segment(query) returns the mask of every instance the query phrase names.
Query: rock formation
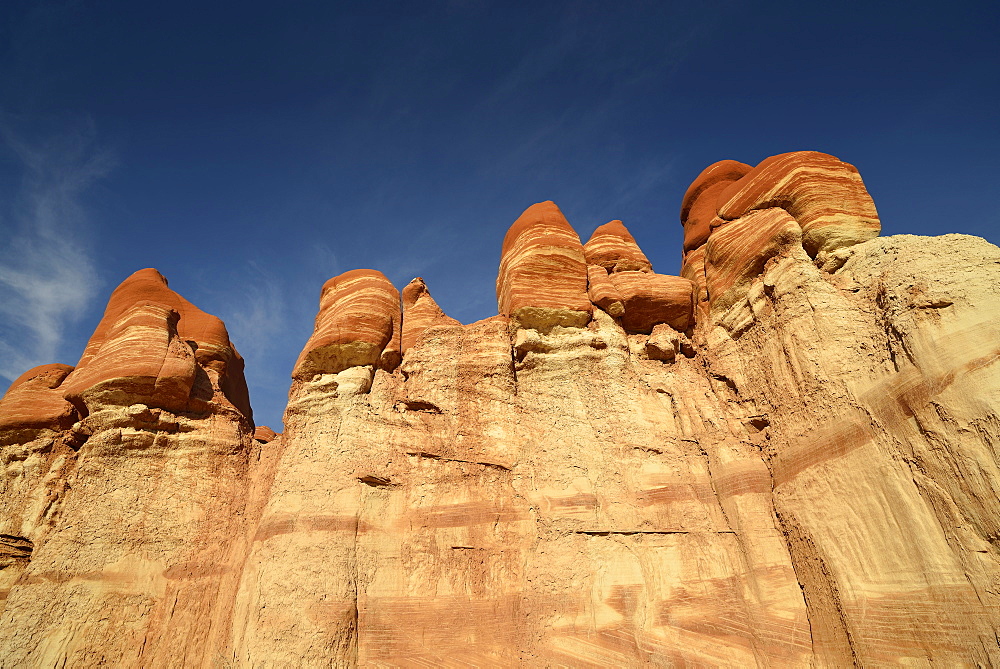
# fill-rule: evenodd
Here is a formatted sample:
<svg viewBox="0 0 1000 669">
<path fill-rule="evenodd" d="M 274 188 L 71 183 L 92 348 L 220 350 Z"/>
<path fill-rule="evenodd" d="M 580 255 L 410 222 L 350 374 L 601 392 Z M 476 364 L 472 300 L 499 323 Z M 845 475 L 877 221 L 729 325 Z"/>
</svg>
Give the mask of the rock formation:
<svg viewBox="0 0 1000 669">
<path fill-rule="evenodd" d="M 218 322 L 175 295 L 152 269 L 136 274 L 113 293 L 106 315 L 77 367 L 45 366 L 24 374 L 0 405 L 0 666 L 76 665 L 175 666 L 880 666 L 906 664 L 993 666 L 1000 662 L 1000 469 L 995 449 L 1000 441 L 1000 249 L 970 236 L 874 238 L 878 220 L 854 168 L 823 154 L 802 151 L 750 166 L 726 160 L 702 172 L 683 200 L 684 276 L 657 275 L 620 221 L 600 227 L 585 247 L 553 203 L 533 205 L 515 222 L 504 241 L 497 290 L 500 314 L 466 326 L 446 317 L 417 278 L 400 294 L 381 273 L 363 269 L 333 278 L 323 287 L 315 329 L 294 368 L 283 434 L 254 425 L 241 397 L 239 358 Z"/>
<path fill-rule="evenodd" d="M 403 317 L 401 350 L 404 353 L 415 344 L 424 332 L 433 327 L 459 325 L 458 321 L 445 315 L 438 305 L 431 296 L 422 278 L 416 277 L 402 290 Z"/>
<path fill-rule="evenodd" d="M 590 321 L 592 306 L 587 293 L 587 266 L 582 245 L 577 235 L 554 202 L 548 201 L 530 206 L 511 226 L 503 241 L 497 287 L 497 294 L 500 313 L 527 327 L 546 329 L 556 326 L 583 327 Z"/>
</svg>

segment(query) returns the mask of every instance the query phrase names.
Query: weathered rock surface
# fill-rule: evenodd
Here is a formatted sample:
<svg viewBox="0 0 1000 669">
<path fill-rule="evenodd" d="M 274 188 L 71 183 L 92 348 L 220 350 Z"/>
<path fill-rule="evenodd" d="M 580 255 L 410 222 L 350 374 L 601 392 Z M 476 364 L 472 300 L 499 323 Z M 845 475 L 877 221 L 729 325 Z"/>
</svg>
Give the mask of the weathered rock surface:
<svg viewBox="0 0 1000 669">
<path fill-rule="evenodd" d="M 866 189 L 856 168 L 830 155 L 811 151 L 801 151 L 774 156 L 763 161 L 738 181 L 729 185 L 718 199 L 718 215 L 724 220 L 734 220 L 753 210 L 780 207 L 786 210 L 803 228 L 803 247 L 812 257 L 877 237 L 880 230 L 880 222 L 873 202 Z"/>
<path fill-rule="evenodd" d="M 706 287 L 712 314 L 718 318 L 730 311 L 731 307 L 745 299 L 754 283 L 763 272 L 767 262 L 780 254 L 794 255 L 803 253 L 801 227 L 785 210 L 778 208 L 753 211 L 718 230 L 709 240 L 705 247 Z M 733 317 L 727 323 L 731 330 L 736 325 Z M 749 306 L 741 313 L 750 318 Z"/>
<path fill-rule="evenodd" d="M 738 181 L 752 170 L 751 166 L 732 160 L 723 160 L 710 165 L 696 178 L 686 192 L 682 201 L 680 218 L 685 230 L 683 248 L 685 254 L 699 247 L 706 242 L 710 234 L 713 220 L 717 218 L 720 198 L 730 185 Z"/>
<path fill-rule="evenodd" d="M 589 322 L 593 308 L 587 293 L 587 265 L 579 238 L 554 202 L 546 201 L 531 206 L 517 219 L 507 232 L 503 242 L 497 288 L 497 294 L 500 313 L 511 318 L 524 327 L 546 330 L 556 326 L 583 327 Z"/>
<path fill-rule="evenodd" d="M 65 400 L 59 386 L 68 374 L 73 371 L 73 367 L 57 363 L 42 365 L 28 370 L 14 381 L 0 401 L 0 444 L 31 435 L 45 429 L 61 430 L 70 427 L 79 417 L 72 404 Z"/>
<path fill-rule="evenodd" d="M 138 402 L 177 411 L 197 411 L 234 409 L 251 421 L 252 415 L 243 369 L 243 361 L 229 340 L 225 326 L 220 319 L 204 312 L 170 289 L 165 278 L 152 268 L 136 272 L 119 285 L 110 297 L 105 313 L 76 367 L 60 386 L 64 395 L 86 413 L 110 406 L 127 406 Z"/>
<path fill-rule="evenodd" d="M 835 248 L 819 264 L 802 245 L 804 225 L 786 206 L 750 208 L 686 253 L 685 278 L 591 266 L 621 294 L 625 312 L 618 318 L 602 308 L 560 321 L 550 314 L 584 313 L 588 271 L 579 242 L 548 203 L 522 219 L 497 285 L 503 314 L 464 326 L 442 315 L 419 282 L 404 289 L 401 327 L 398 293 L 379 273 L 367 271 L 327 282 L 313 334 L 297 364 L 282 435 L 252 425 L 240 411 L 177 412 L 146 405 L 83 399 L 98 408 L 71 425 L 49 400 L 74 376 L 65 368 L 32 370 L 0 403 L 0 425 L 22 425 L 36 395 L 39 420 L 0 445 L 0 666 L 255 666 L 994 666 L 1000 663 L 1000 367 L 1000 248 L 967 236 L 881 238 Z M 117 311 L 85 366 L 99 370 L 125 363 L 115 352 L 135 341 L 137 370 L 169 348 L 186 317 L 173 303 L 139 298 Z M 406 339 L 398 366 L 384 364 L 384 352 L 401 332 Z M 357 359 L 318 348 L 370 343 Z M 693 321 L 696 285 L 706 298 Z"/>
<path fill-rule="evenodd" d="M 425 283 L 422 278 L 416 277 L 402 291 L 403 318 L 401 351 L 404 353 L 411 348 L 425 331 L 433 327 L 441 326 L 460 325 L 459 321 L 448 316 L 443 312 L 430 294 Z"/>
<path fill-rule="evenodd" d="M 314 332 L 296 362 L 293 371 L 293 377 L 299 380 L 308 380 L 318 375 L 335 374 L 354 366 L 381 365 L 392 370 L 398 364 L 400 355 L 401 319 L 401 306 L 399 292 L 382 273 L 375 270 L 351 270 L 331 279 L 323 286 Z"/>
<path fill-rule="evenodd" d="M 624 302 L 618 290 L 609 278 L 605 268 L 595 265 L 590 265 L 587 270 L 588 274 L 588 292 L 591 302 L 614 317 L 621 317 L 624 313 Z"/>
<path fill-rule="evenodd" d="M 38 397 L 38 415 L 56 416 L 54 393 L 73 397 L 81 411 L 73 424 L 59 412 L 58 417 L 0 448 L 0 666 L 181 666 L 208 663 L 227 641 L 239 570 L 257 521 L 279 449 L 263 452 L 250 436 L 253 428 L 243 383 L 241 360 L 230 344 L 221 321 L 201 311 L 170 290 L 156 270 L 142 270 L 114 291 L 103 319 L 76 369 L 58 365 L 37 369 L 10 390 L 0 406 L 5 423 L 23 421 L 26 392 Z"/>
<path fill-rule="evenodd" d="M 598 227 L 584 246 L 585 257 L 588 264 L 603 267 L 607 272 L 634 271 L 652 272 L 651 264 L 621 220 L 615 220 Z"/>
<path fill-rule="evenodd" d="M 621 297 L 625 308 L 622 324 L 626 331 L 636 333 L 649 333 L 657 323 L 665 323 L 679 331 L 686 331 L 693 322 L 694 292 L 694 285 L 690 280 L 680 277 L 635 271 L 613 273 L 608 277 Z"/>
</svg>

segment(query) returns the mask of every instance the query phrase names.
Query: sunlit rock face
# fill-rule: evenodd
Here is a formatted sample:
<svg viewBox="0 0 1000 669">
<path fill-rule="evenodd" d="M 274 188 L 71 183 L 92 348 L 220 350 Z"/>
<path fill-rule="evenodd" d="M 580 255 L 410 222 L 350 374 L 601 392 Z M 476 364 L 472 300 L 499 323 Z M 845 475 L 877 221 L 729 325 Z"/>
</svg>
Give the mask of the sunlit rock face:
<svg viewBox="0 0 1000 669">
<path fill-rule="evenodd" d="M 351 367 L 383 364 L 388 368 L 394 368 L 399 362 L 401 327 L 399 292 L 382 273 L 375 270 L 351 270 L 331 279 L 323 286 L 314 331 L 294 366 L 293 377 L 302 380 L 325 374 L 335 374 Z"/>
<path fill-rule="evenodd" d="M 422 278 L 416 277 L 402 291 L 403 318 L 402 335 L 402 349 L 403 353 L 414 345 L 427 330 L 434 327 L 443 326 L 459 325 L 458 321 L 447 316 L 441 309 L 431 295 L 425 283 Z"/>
<path fill-rule="evenodd" d="M 579 238 L 554 202 L 547 201 L 530 206 L 511 226 L 503 241 L 497 288 L 499 311 L 524 327 L 546 330 L 556 326 L 583 327 L 589 323 L 593 307 L 587 293 L 587 265 Z"/>
<path fill-rule="evenodd" d="M 640 271 L 649 272 L 653 270 L 651 264 L 623 223 L 619 219 L 600 226 L 596 229 L 584 247 L 585 256 L 588 264 L 603 267 L 608 273 L 626 271 Z"/>
<path fill-rule="evenodd" d="M 585 247 L 553 202 L 531 206 L 506 235 L 497 285 L 499 315 L 466 325 L 444 315 L 419 278 L 398 292 L 383 274 L 368 269 L 337 276 L 324 286 L 313 333 L 295 365 L 282 433 L 253 425 L 199 360 L 184 304 L 143 293 L 112 309 L 78 367 L 46 366 L 26 373 L 0 402 L 0 665 L 451 666 L 991 666 L 999 663 L 1000 477 L 995 447 L 1000 441 L 1000 248 L 968 236 L 872 238 L 871 217 L 849 165 L 810 151 L 749 166 L 725 160 L 702 173 L 685 196 L 681 222 L 694 226 L 681 277 L 656 274 L 620 221 L 600 227 Z"/>
</svg>

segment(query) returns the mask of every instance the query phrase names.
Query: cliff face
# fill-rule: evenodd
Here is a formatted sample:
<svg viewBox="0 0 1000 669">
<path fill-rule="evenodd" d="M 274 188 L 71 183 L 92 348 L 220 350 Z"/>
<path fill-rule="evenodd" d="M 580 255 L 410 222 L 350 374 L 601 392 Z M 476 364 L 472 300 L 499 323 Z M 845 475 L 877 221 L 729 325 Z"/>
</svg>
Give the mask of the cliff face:
<svg viewBox="0 0 1000 669">
<path fill-rule="evenodd" d="M 1000 249 L 974 237 L 878 237 L 878 216 L 854 167 L 824 154 L 800 151 L 750 166 L 727 160 L 705 169 L 683 199 L 684 277 L 657 275 L 620 220 L 600 227 L 585 246 L 552 202 L 529 207 L 505 238 L 497 289 L 500 315 L 465 326 L 443 314 L 420 279 L 399 294 L 381 274 L 367 269 L 336 277 L 324 286 L 315 330 L 295 366 L 282 436 L 252 424 L 240 360 L 221 323 L 184 301 L 151 269 L 135 274 L 114 293 L 107 314 L 76 369 L 52 365 L 25 373 L 0 401 L 0 609 L 0 665 L 337 665 L 550 666 L 1000 664 L 1000 470 L 1000 371 Z"/>
</svg>

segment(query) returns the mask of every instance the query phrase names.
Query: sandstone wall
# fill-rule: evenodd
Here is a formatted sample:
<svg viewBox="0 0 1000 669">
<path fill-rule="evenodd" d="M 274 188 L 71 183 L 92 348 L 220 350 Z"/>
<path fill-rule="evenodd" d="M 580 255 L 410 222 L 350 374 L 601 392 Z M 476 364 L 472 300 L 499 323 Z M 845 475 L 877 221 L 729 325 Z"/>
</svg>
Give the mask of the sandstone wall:
<svg viewBox="0 0 1000 669">
<path fill-rule="evenodd" d="M 707 168 L 689 190 L 680 214 L 686 230 L 684 278 L 657 274 L 620 220 L 600 227 L 584 246 L 552 202 L 529 207 L 505 239 L 498 285 L 499 315 L 465 326 L 443 314 L 420 279 L 400 293 L 378 272 L 363 269 L 333 278 L 322 290 L 315 331 L 297 362 L 282 434 L 257 426 L 239 400 L 238 354 L 218 326 L 146 270 L 119 287 L 80 365 L 31 369 L 0 402 L 0 666 L 512 666 L 779 666 L 994 665 L 1000 662 L 999 372 L 1000 249 L 970 236 L 872 238 L 878 222 L 855 169 L 830 156 L 801 151 L 751 166 L 727 160 Z"/>
</svg>

